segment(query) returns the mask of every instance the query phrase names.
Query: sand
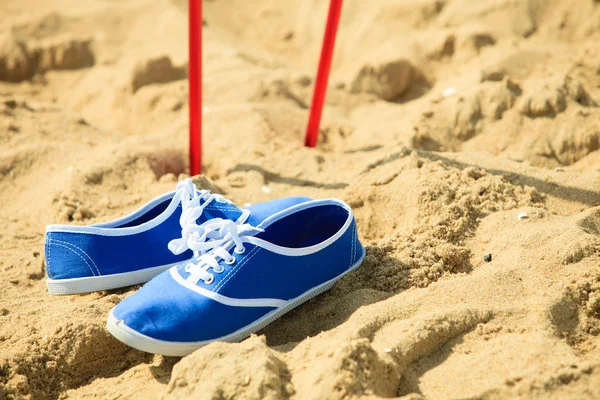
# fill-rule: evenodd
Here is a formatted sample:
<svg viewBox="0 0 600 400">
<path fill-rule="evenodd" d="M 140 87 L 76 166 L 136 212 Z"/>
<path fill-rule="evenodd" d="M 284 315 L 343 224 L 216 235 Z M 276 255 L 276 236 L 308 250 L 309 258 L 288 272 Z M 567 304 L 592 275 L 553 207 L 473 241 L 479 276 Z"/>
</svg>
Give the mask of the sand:
<svg viewBox="0 0 600 400">
<path fill-rule="evenodd" d="M 304 399 L 383 398 L 428 399 L 600 398 L 600 47 L 600 2 L 589 0 L 393 0 L 345 1 L 318 149 L 303 148 L 303 137 L 327 6 L 327 1 L 215 0 L 205 2 L 204 172 L 208 182 L 239 205 L 290 195 L 342 198 L 353 207 L 367 255 L 362 267 L 340 281 L 331 291 L 298 308 L 241 344 L 214 343 L 182 359 L 150 355 L 126 347 L 103 328 L 108 310 L 138 288 L 57 298 L 46 294 L 43 244 L 46 223 L 90 224 L 125 215 L 159 194 L 172 190 L 187 169 L 187 21 L 185 1 L 3 0 L 0 6 L 0 378 L 0 399 L 142 398 L 151 399 Z"/>
</svg>

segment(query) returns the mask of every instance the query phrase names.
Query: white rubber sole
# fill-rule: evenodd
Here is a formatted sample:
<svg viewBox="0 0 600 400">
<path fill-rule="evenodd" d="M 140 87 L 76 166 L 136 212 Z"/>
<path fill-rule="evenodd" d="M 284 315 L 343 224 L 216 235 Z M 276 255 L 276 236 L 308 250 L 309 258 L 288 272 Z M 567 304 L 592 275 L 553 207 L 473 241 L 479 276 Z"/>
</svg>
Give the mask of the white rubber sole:
<svg viewBox="0 0 600 400">
<path fill-rule="evenodd" d="M 177 356 L 182 357 L 190 354 L 194 351 L 214 341 L 235 342 L 241 341 L 255 332 L 263 328 L 286 313 L 318 295 L 332 288 L 337 281 L 360 266 L 364 260 L 365 252 L 363 253 L 359 260 L 350 268 L 340 275 L 318 286 L 307 291 L 301 295 L 295 298 L 290 300 L 284 305 L 273 310 L 259 319 L 248 325 L 228 335 L 212 340 L 196 342 L 172 342 L 155 339 L 140 333 L 125 325 L 124 321 L 116 318 L 113 313 L 114 309 L 110 311 L 106 325 L 109 332 L 117 339 L 133 348 L 146 352 L 154 354 L 160 354 L 166 356 Z"/>
<path fill-rule="evenodd" d="M 155 276 L 181 262 L 124 273 L 101 276 L 96 276 L 79 278 L 63 279 L 54 280 L 49 278 L 45 279 L 49 294 L 58 295 L 78 294 L 119 288 L 147 282 Z"/>
</svg>

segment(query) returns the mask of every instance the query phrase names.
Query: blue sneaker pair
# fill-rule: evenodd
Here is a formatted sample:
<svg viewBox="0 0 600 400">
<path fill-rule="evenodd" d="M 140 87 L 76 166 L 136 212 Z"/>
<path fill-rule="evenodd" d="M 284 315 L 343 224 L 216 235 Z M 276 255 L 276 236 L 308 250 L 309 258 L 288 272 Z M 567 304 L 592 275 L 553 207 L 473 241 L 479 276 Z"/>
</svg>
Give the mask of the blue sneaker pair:
<svg viewBox="0 0 600 400">
<path fill-rule="evenodd" d="M 210 220 L 199 226 L 199 234 L 186 244 L 199 252 L 197 257 L 173 267 L 154 278 L 137 292 L 119 303 L 109 314 L 107 326 L 110 333 L 125 344 L 143 351 L 170 356 L 184 356 L 213 341 L 238 341 L 257 331 L 297 306 L 332 287 L 336 281 L 359 266 L 364 259 L 365 251 L 358 239 L 356 224 L 350 207 L 340 200 L 329 199 L 303 202 L 277 212 L 258 224 L 247 223 L 241 224 L 219 218 Z"/>
<path fill-rule="evenodd" d="M 179 184 L 176 192 L 159 197 L 131 215 L 109 223 L 87 227 L 50 226 L 47 233 L 46 254 L 49 292 L 59 294 L 104 290 L 144 282 L 157 275 L 137 292 L 117 305 L 109 314 L 106 328 L 119 340 L 139 350 L 170 356 L 184 356 L 212 341 L 238 341 L 248 336 L 309 299 L 329 289 L 343 276 L 358 267 L 364 259 L 365 251 L 358 239 L 356 224 L 350 207 L 342 201 L 334 199 L 314 200 L 304 197 L 294 197 L 257 204 L 243 211 L 219 195 L 197 190 L 190 180 Z"/>
</svg>

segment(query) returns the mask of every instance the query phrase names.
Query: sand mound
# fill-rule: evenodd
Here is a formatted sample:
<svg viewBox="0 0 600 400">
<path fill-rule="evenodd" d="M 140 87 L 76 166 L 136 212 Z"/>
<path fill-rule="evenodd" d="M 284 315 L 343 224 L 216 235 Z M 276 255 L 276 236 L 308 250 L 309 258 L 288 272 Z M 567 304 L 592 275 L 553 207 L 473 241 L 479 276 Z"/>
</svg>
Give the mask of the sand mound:
<svg viewBox="0 0 600 400">
<path fill-rule="evenodd" d="M 154 83 L 164 83 L 186 78 L 187 74 L 186 68 L 173 66 L 171 59 L 167 56 L 163 56 L 161 57 L 153 58 L 137 64 L 132 75 L 131 83 L 132 89 L 134 92 L 143 86 Z"/>
<path fill-rule="evenodd" d="M 91 40 L 87 39 L 82 40 L 65 37 L 58 37 L 41 41 L 32 41 L 25 43 L 16 39 L 11 34 L 5 34 L 0 40 L 0 80 L 12 82 L 19 82 L 30 78 L 37 73 L 41 73 L 51 70 L 62 70 L 77 69 L 92 66 L 94 62 L 94 56 L 90 46 Z"/>
<path fill-rule="evenodd" d="M 34 68 L 27 49 L 24 43 L 18 41 L 10 35 L 5 34 L 0 39 L 0 79 L 11 82 L 18 82 L 26 79 L 30 77 Z"/>
<path fill-rule="evenodd" d="M 187 171 L 186 1 L 172 0 L 119 4 L 73 1 L 10 0 L 1 6 L 6 23 L 0 30 L 0 379 L 0 399 L 135 398 L 288 398 L 292 399 L 401 398 L 600 398 L 600 277 L 597 267 L 600 255 L 600 172 L 600 53 L 598 49 L 600 4 L 586 0 L 472 2 L 465 0 L 387 0 L 373 5 L 354 0 L 345 1 L 318 149 L 306 149 L 302 143 L 327 3 L 234 0 L 205 2 L 204 109 L 204 174 L 196 184 L 225 195 L 240 205 L 291 195 L 341 198 L 353 207 L 367 255 L 363 266 L 340 281 L 333 289 L 291 312 L 240 344 L 213 343 L 182 359 L 149 355 L 129 348 L 112 338 L 103 326 L 109 309 L 138 288 L 66 297 L 47 296 L 44 280 L 43 233 L 48 223 L 91 224 L 124 215 L 156 196 L 172 189 Z"/>
<path fill-rule="evenodd" d="M 374 94 L 384 100 L 392 100 L 404 94 L 409 88 L 414 76 L 418 75 L 418 73 L 408 60 L 402 59 L 386 62 L 376 65 L 364 65 L 354 80 L 351 87 L 351 92 L 356 93 L 366 92 Z"/>
<path fill-rule="evenodd" d="M 286 387 L 285 377 L 289 378 L 285 364 L 275 356 L 273 352 L 267 346 L 264 339 L 253 337 L 243 342 L 242 346 L 220 343 L 195 353 L 192 357 L 187 357 L 184 362 L 179 362 L 174 369 L 172 377 L 165 391 L 164 399 L 211 398 L 218 396 L 227 398 L 240 397 L 251 399 L 278 399 L 291 395 L 288 391 L 292 387 Z M 238 363 L 240 359 L 254 360 L 254 363 Z M 233 364 L 234 370 L 230 369 Z"/>
<path fill-rule="evenodd" d="M 507 155 L 514 159 L 530 161 L 534 165 L 552 166 L 572 164 L 599 148 L 597 120 L 600 116 L 600 109 L 581 80 L 569 73 L 526 79 L 520 83 L 505 75 L 498 82 L 486 80 L 458 95 L 451 95 L 433 103 L 430 109 L 424 112 L 414 128 L 416 133 L 412 141 L 413 146 L 424 149 L 439 151 L 479 150 L 484 148 L 495 153 Z M 510 132 L 503 139 L 497 140 L 499 132 Z"/>
</svg>

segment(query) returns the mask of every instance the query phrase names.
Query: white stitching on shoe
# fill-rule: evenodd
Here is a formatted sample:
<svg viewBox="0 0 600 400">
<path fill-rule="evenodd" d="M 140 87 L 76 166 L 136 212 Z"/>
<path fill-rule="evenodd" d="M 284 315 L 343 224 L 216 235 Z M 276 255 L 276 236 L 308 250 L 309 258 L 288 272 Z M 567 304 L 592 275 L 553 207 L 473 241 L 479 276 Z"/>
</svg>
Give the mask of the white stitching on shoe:
<svg viewBox="0 0 600 400">
<path fill-rule="evenodd" d="M 223 288 L 224 284 L 236 274 L 238 270 L 244 266 L 261 248 L 257 246 L 255 248 L 251 250 L 241 263 L 232 268 L 223 278 L 215 288 L 214 291 L 218 293 L 221 288 Z"/>
<path fill-rule="evenodd" d="M 234 272 L 231 274 L 229 274 L 227 278 L 223 280 L 218 290 L 214 291 L 217 292 L 224 288 L 225 284 L 238 273 L 241 268 L 247 264 L 247 262 L 245 263 L 240 265 L 236 267 L 232 270 Z M 262 248 L 256 247 L 258 250 L 251 255 L 248 256 L 245 260 L 245 261 L 249 260 L 259 253 L 261 249 Z"/>
<path fill-rule="evenodd" d="M 93 276 L 97 276 L 96 275 L 94 271 L 88 262 L 76 251 L 71 248 L 61 244 L 54 244 L 57 246 L 63 247 L 69 250 L 80 257 L 86 264 L 92 273 Z"/>
<path fill-rule="evenodd" d="M 352 241 L 353 239 L 353 243 L 352 262 L 350 266 L 352 266 L 356 261 L 356 253 L 358 241 L 357 230 L 357 226 L 355 222 L 354 224 L 353 235 Z"/>
<path fill-rule="evenodd" d="M 242 210 L 237 207 L 233 206 L 222 205 L 224 206 L 218 206 L 210 205 L 205 208 L 205 210 L 216 210 L 235 211 L 240 211 Z"/>
<path fill-rule="evenodd" d="M 234 268 L 237 268 L 244 265 L 247 261 L 248 257 L 249 256 L 256 252 L 258 247 L 255 247 L 249 252 L 242 262 L 229 269 L 227 272 L 215 287 L 213 290 L 214 292 L 218 292 L 218 291 L 222 285 L 228 278 L 233 272 Z"/>
<path fill-rule="evenodd" d="M 352 241 L 351 246 L 350 263 L 349 268 L 352 266 L 354 257 L 355 250 L 354 245 L 355 241 L 354 240 L 354 229 L 352 229 L 351 236 L 350 240 Z"/>
<path fill-rule="evenodd" d="M 353 263 L 354 265 L 357 261 L 358 257 L 359 257 L 357 253 L 359 246 L 358 229 L 358 227 L 355 221 L 354 222 L 354 251 L 353 255 L 354 259 L 353 258 Z"/>
<path fill-rule="evenodd" d="M 50 273 L 51 253 L 51 247 L 50 245 L 51 237 L 49 233 L 48 236 L 46 243 L 47 251 L 47 253 L 46 270 L 47 273 L 50 278 Z"/>
<path fill-rule="evenodd" d="M 102 274 L 99 270 L 98 266 L 96 264 L 91 256 L 86 252 L 82 249 L 75 245 L 71 243 L 56 239 L 51 239 L 52 242 L 56 242 L 71 246 L 77 249 L 83 253 L 92 263 L 96 269 L 97 272 L 100 277 Z"/>
</svg>

